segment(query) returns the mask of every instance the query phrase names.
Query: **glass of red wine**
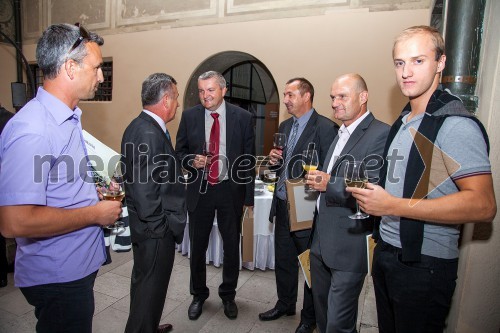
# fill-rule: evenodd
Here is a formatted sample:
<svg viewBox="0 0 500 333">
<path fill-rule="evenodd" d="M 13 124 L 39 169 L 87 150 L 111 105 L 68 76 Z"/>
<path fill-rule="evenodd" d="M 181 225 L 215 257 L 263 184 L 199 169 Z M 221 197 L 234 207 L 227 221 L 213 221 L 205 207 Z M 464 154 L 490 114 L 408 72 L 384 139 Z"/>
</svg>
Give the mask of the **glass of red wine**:
<svg viewBox="0 0 500 333">
<path fill-rule="evenodd" d="M 284 133 L 275 133 L 273 137 L 273 148 L 281 151 L 285 148 L 286 144 L 286 134 Z"/>
<path fill-rule="evenodd" d="M 207 141 L 203 143 L 202 154 L 203 155 L 207 157 L 207 161 L 205 167 L 211 164 L 211 158 L 214 156 L 215 152 L 215 143 L 211 141 Z"/>
</svg>

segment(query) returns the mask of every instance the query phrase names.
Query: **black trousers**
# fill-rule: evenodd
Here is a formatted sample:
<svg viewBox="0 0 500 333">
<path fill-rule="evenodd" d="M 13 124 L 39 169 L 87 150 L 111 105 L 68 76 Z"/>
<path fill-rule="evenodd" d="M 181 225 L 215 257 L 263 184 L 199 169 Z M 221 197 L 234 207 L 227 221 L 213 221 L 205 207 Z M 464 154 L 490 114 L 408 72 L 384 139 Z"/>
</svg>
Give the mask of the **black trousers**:
<svg viewBox="0 0 500 333">
<path fill-rule="evenodd" d="M 125 331 L 127 333 L 155 333 L 160 322 L 174 261 L 175 249 L 175 242 L 172 234 L 169 230 L 164 238 L 154 239 L 149 239 L 139 242 L 132 243 L 134 263 L 131 278 L 130 311 Z"/>
<path fill-rule="evenodd" d="M 36 326 L 36 333 L 92 333 L 92 322 L 94 311 L 94 297 L 93 288 L 97 272 L 95 272 L 81 279 L 64 283 L 54 283 L 20 288 L 28 303 L 35 307 L 35 315 L 38 320 Z"/>
<path fill-rule="evenodd" d="M 217 222 L 219 231 L 223 241 L 223 267 L 222 282 L 219 287 L 219 295 L 222 300 L 233 300 L 236 294 L 236 290 L 239 274 L 239 261 L 240 257 L 239 246 L 240 237 L 239 232 L 243 207 L 237 211 L 235 210 L 230 189 L 230 181 L 225 181 L 215 185 L 208 185 L 206 193 L 200 195 L 195 211 L 189 213 L 190 254 L 191 252 L 190 265 L 191 278 L 190 289 L 191 294 L 195 297 L 204 300 L 209 297 L 209 290 L 206 284 L 206 253 L 208 246 L 209 238 L 213 225 L 215 214 L 217 211 Z"/>
<path fill-rule="evenodd" d="M 310 234 L 310 230 L 294 232 L 290 232 L 288 211 L 286 201 L 278 199 L 276 209 L 275 232 L 275 270 L 278 299 L 276 307 L 283 311 L 294 310 L 297 302 L 299 265 L 297 256 L 307 249 Z M 304 283 L 304 294 L 303 307 L 301 313 L 301 322 L 309 324 L 315 323 L 315 317 L 312 293 L 311 289 Z"/>
<path fill-rule="evenodd" d="M 377 243 L 374 253 L 372 274 L 376 299 L 379 332 L 384 333 L 442 333 L 445 327 L 445 321 L 449 311 L 456 283 L 458 264 L 458 259 L 444 259 L 423 255 L 420 262 L 405 263 L 401 261 L 401 249 L 386 243 L 380 239 Z"/>
</svg>

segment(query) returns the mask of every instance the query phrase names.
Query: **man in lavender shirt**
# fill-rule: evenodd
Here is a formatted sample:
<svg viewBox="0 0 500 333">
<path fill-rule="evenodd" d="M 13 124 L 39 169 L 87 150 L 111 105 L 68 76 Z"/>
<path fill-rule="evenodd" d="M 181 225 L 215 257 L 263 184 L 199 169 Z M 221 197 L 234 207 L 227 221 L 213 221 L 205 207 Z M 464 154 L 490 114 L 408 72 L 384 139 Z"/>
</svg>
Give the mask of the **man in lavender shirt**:
<svg viewBox="0 0 500 333">
<path fill-rule="evenodd" d="M 29 303 L 35 307 L 35 315 L 38 319 L 36 332 L 91 332 L 94 307 L 93 286 L 97 271 L 105 259 L 105 248 L 101 226 L 109 225 L 118 219 L 121 211 L 121 202 L 100 201 L 87 165 L 88 159 L 82 135 L 81 120 L 82 111 L 76 106 L 80 99 L 92 99 L 99 84 L 104 79 L 101 68 L 102 58 L 100 48 L 104 40 L 95 33 L 90 33 L 82 27 L 59 24 L 50 26 L 42 35 L 38 43 L 36 53 L 38 63 L 44 75 L 43 88 L 39 88 L 37 96 L 16 114 L 6 126 L 0 138 L 0 232 L 7 237 L 15 237 L 18 244 L 15 267 L 15 284 L 19 287 Z"/>
</svg>

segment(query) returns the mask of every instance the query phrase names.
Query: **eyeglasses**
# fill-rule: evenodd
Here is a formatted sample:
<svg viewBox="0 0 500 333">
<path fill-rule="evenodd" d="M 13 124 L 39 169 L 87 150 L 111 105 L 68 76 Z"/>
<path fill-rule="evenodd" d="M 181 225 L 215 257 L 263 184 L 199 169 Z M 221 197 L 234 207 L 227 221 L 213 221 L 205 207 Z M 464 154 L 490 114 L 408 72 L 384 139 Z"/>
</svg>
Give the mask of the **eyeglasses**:
<svg viewBox="0 0 500 333">
<path fill-rule="evenodd" d="M 89 40 L 91 39 L 90 34 L 83 26 L 79 26 L 79 31 L 80 35 L 68 52 L 68 54 L 70 54 L 81 44 L 83 40 Z"/>
</svg>

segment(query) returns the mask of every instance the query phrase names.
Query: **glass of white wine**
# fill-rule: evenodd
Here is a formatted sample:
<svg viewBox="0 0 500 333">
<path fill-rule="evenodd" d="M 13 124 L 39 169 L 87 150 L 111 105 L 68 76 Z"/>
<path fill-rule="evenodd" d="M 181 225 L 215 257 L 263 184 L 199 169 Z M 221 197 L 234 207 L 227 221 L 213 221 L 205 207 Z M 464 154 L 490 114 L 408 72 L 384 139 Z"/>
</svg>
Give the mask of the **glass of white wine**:
<svg viewBox="0 0 500 333">
<path fill-rule="evenodd" d="M 124 182 L 122 174 L 120 170 L 116 169 L 113 174 L 113 175 L 109 181 L 102 185 L 101 189 L 101 193 L 104 200 L 117 201 L 122 201 L 125 196 L 124 186 Z M 118 230 L 124 228 L 125 223 L 121 220 L 117 220 L 114 224 L 104 227 L 110 229 L 116 229 Z"/>
<path fill-rule="evenodd" d="M 344 179 L 347 187 L 366 188 L 366 184 L 368 180 L 365 163 L 362 161 L 347 161 L 345 168 L 345 174 Z M 354 219 L 365 219 L 370 216 L 361 212 L 358 204 L 356 200 L 356 213 L 347 217 Z"/>
<path fill-rule="evenodd" d="M 317 151 L 314 149 L 310 149 L 303 151 L 303 154 L 302 165 L 305 172 L 309 172 L 315 170 L 317 170 L 319 163 L 319 159 Z M 305 192 L 310 193 L 316 191 L 308 185 L 306 184 L 304 188 Z"/>
</svg>

